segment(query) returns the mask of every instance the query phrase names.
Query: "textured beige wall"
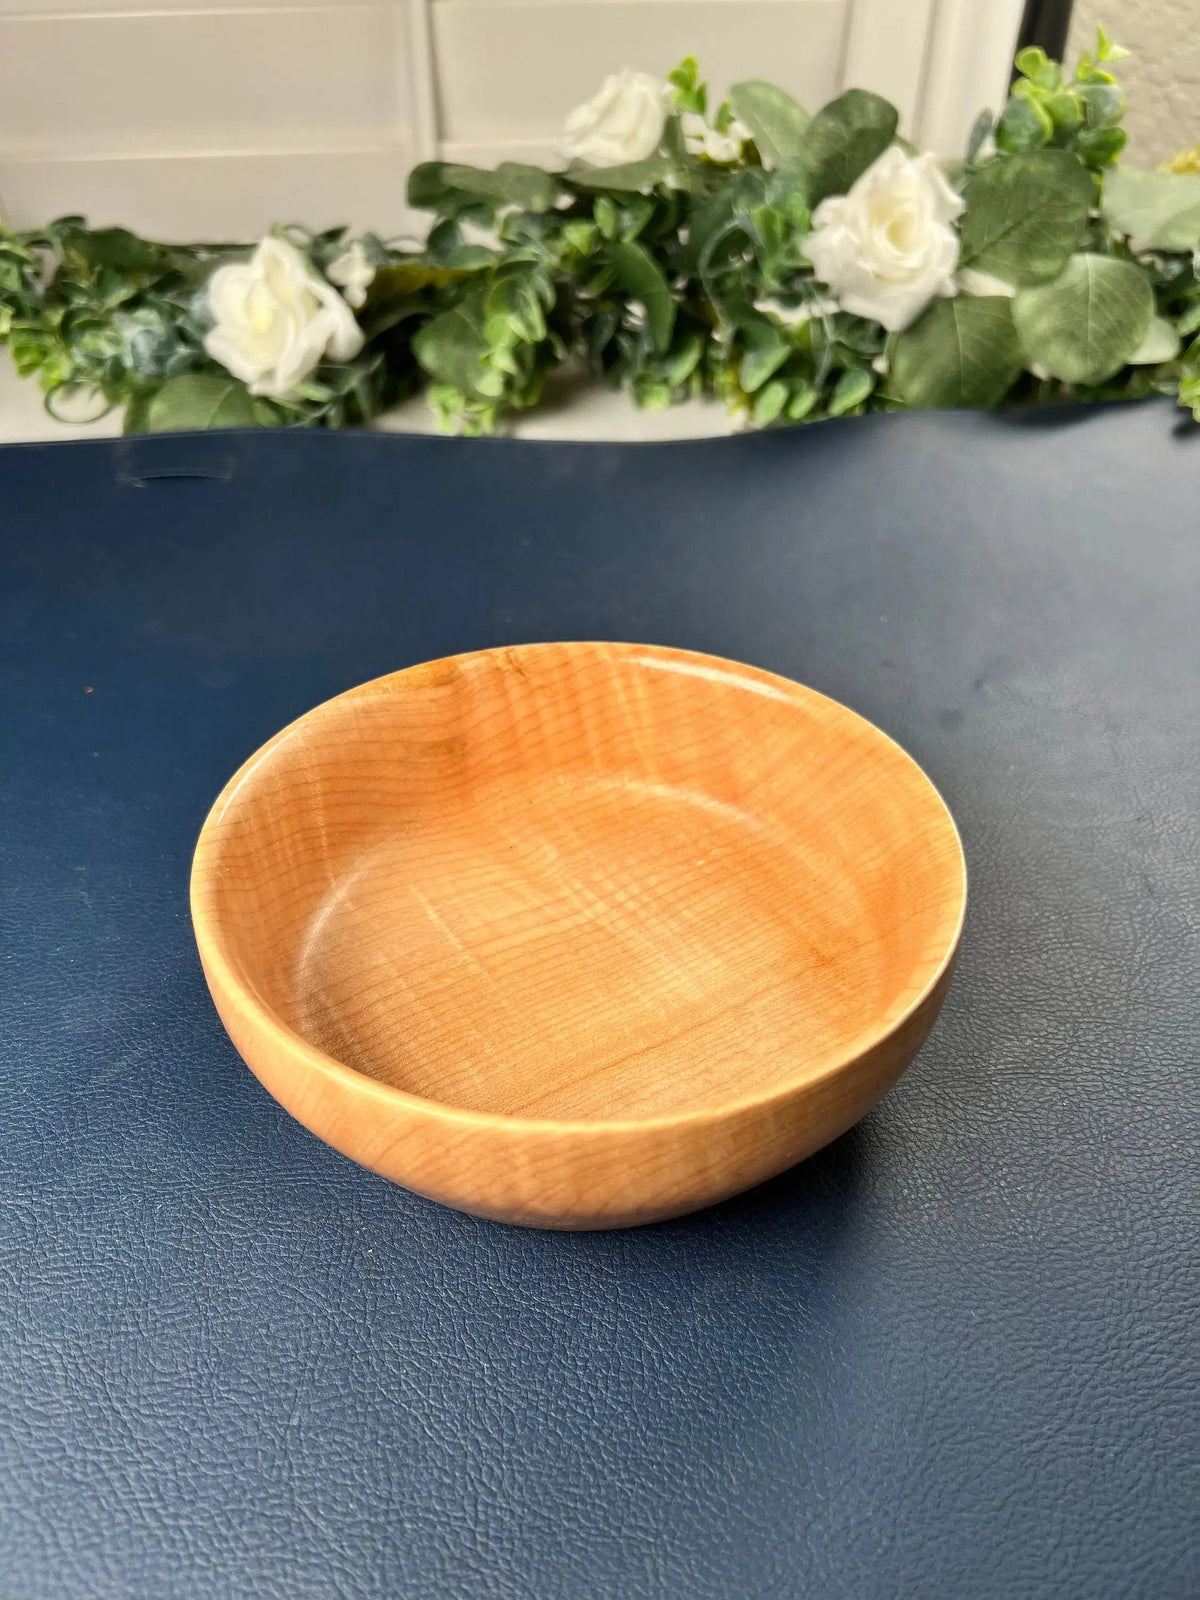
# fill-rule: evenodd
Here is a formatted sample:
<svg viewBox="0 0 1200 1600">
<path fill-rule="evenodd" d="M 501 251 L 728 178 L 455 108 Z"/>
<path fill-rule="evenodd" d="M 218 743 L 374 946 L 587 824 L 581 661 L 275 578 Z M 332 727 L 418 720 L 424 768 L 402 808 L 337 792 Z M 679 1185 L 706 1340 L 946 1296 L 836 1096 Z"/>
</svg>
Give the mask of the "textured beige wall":
<svg viewBox="0 0 1200 1600">
<path fill-rule="evenodd" d="M 1140 165 L 1156 165 L 1177 150 L 1200 141 L 1200 0 L 1076 0 L 1068 49 L 1070 60 L 1092 44 L 1097 23 L 1102 23 L 1109 37 L 1132 52 L 1130 58 L 1118 64 L 1117 70 L 1129 102 L 1125 125 L 1129 135 L 1127 158 Z"/>
</svg>

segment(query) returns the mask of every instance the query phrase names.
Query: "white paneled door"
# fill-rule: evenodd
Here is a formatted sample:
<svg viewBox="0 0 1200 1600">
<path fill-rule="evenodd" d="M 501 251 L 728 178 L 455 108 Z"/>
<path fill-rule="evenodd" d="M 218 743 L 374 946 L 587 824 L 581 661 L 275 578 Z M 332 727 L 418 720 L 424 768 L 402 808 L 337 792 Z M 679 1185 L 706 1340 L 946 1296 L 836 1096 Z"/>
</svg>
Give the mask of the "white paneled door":
<svg viewBox="0 0 1200 1600">
<path fill-rule="evenodd" d="M 686 52 L 696 53 L 715 91 L 742 77 L 769 77 L 813 109 L 849 84 L 875 89 L 897 103 L 908 136 L 947 155 L 959 151 L 976 110 L 1003 98 L 1022 0 L 408 0 L 384 5 L 342 0 L 304 6 L 280 0 L 0 0 L 0 214 L 10 226 L 28 226 L 66 212 L 83 212 L 100 225 L 119 221 L 159 238 L 249 238 L 274 221 L 343 222 L 393 233 L 418 223 L 403 203 L 405 175 L 415 160 L 438 155 L 487 164 L 507 157 L 552 162 L 564 117 L 609 72 L 627 66 L 664 73 Z"/>
</svg>

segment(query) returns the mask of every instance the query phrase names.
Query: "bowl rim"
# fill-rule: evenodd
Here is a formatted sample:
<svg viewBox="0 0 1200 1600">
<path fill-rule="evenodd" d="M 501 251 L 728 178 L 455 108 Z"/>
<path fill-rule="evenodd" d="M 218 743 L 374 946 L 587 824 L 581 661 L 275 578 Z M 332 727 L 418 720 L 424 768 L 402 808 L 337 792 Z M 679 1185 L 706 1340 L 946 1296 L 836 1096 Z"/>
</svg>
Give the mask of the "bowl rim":
<svg viewBox="0 0 1200 1600">
<path fill-rule="evenodd" d="M 290 721 L 250 755 L 229 778 L 207 812 L 194 849 L 189 882 L 189 901 L 194 934 L 207 981 L 258 1035 L 267 1034 L 278 1051 L 346 1091 L 348 1095 L 466 1129 L 533 1135 L 554 1132 L 583 1138 L 714 1124 L 781 1105 L 853 1066 L 898 1033 L 922 1009 L 953 969 L 961 943 L 968 903 L 968 871 L 960 829 L 944 797 L 919 762 L 878 725 L 842 702 L 786 676 L 734 659 L 672 646 L 624 640 L 539 640 L 481 648 L 419 662 L 377 676 L 327 698 Z M 505 657 L 553 648 L 616 651 L 633 659 L 649 656 L 657 666 L 674 664 L 699 676 L 714 676 L 794 702 L 798 695 L 823 703 L 862 725 L 919 777 L 949 830 L 957 874 L 957 907 L 945 933 L 945 948 L 918 991 L 900 1010 L 862 1028 L 842 1045 L 811 1059 L 775 1086 L 708 1105 L 640 1117 L 568 1118 L 518 1116 L 457 1106 L 390 1085 L 328 1055 L 283 1021 L 238 974 L 226 951 L 222 925 L 211 910 L 216 899 L 210 884 L 220 871 L 219 822 L 237 793 L 272 752 L 312 718 L 339 702 L 366 696 L 404 676 L 433 673 L 481 657 Z"/>
</svg>

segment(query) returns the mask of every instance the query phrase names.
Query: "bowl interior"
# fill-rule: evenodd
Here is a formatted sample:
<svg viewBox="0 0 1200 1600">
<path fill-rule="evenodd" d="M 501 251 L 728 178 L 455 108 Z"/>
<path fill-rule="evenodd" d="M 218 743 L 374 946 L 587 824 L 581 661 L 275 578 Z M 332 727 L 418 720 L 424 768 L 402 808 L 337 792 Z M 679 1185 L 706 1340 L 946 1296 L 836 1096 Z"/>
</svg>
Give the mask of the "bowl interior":
<svg viewBox="0 0 1200 1600">
<path fill-rule="evenodd" d="M 965 890 L 958 838 L 944 805 L 918 767 L 876 728 L 832 701 L 778 678 L 717 659 L 633 645 L 544 645 L 477 653 L 394 673 L 319 707 L 271 741 L 231 782 L 206 825 L 197 857 L 197 903 L 216 953 L 259 1005 L 337 1061 L 406 1092 L 453 1106 L 528 1118 L 627 1120 L 722 1104 L 778 1088 L 851 1057 L 889 1031 L 936 979 L 956 941 Z"/>
</svg>

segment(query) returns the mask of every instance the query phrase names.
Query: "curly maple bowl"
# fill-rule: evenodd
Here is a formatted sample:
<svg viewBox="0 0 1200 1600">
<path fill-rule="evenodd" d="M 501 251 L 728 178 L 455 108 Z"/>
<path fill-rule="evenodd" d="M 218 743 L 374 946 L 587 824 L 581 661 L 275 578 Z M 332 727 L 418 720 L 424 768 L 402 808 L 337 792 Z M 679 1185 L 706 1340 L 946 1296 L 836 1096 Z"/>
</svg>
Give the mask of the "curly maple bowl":
<svg viewBox="0 0 1200 1600">
<path fill-rule="evenodd" d="M 191 887 L 194 928 L 211 993 L 236 1047 L 269 1091 L 308 1128 L 348 1156 L 420 1193 L 475 1214 L 532 1226 L 586 1228 L 646 1222 L 694 1210 L 770 1177 L 826 1143 L 858 1120 L 906 1067 L 932 1024 L 950 979 L 965 907 L 965 869 L 959 838 L 944 803 L 918 766 L 875 726 L 823 695 L 749 666 L 677 650 L 624 644 L 560 643 L 483 651 L 412 667 L 339 695 L 288 726 L 245 764 L 218 798 L 198 840 Z"/>
</svg>

